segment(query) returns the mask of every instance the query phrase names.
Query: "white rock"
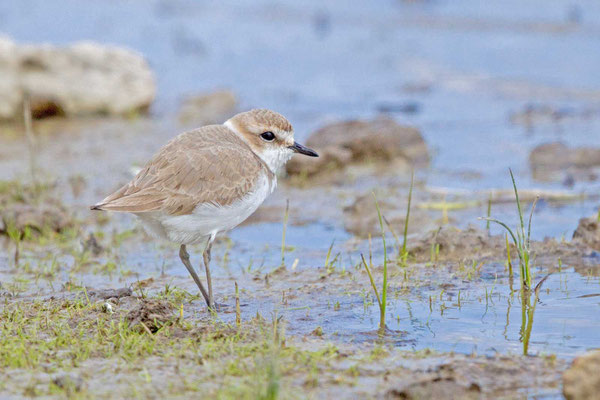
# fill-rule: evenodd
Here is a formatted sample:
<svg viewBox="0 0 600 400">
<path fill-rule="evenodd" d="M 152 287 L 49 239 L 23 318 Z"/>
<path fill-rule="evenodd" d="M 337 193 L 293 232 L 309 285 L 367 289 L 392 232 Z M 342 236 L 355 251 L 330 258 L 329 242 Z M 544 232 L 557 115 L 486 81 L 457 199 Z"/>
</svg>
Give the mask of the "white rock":
<svg viewBox="0 0 600 400">
<path fill-rule="evenodd" d="M 81 42 L 65 47 L 59 47 L 47 44 L 35 45 L 17 45 L 6 37 L 0 39 L 0 119 L 9 119 L 20 118 L 22 114 L 22 103 L 26 93 L 30 96 L 33 116 L 58 113 L 70 116 L 97 114 L 106 114 L 117 115 L 146 110 L 155 98 L 156 88 L 153 74 L 144 58 L 131 50 L 89 42 Z"/>
</svg>

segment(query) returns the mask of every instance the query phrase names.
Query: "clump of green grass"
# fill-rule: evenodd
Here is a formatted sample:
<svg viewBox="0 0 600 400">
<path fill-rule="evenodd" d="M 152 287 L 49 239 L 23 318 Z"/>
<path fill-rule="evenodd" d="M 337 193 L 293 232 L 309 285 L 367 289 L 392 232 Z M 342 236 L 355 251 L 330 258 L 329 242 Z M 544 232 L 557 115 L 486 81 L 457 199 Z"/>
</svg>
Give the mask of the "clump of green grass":
<svg viewBox="0 0 600 400">
<path fill-rule="evenodd" d="M 383 268 L 383 275 L 382 292 L 380 296 L 371 271 L 373 265 L 369 266 L 361 253 L 361 258 L 370 280 L 370 282 L 377 300 L 380 312 L 379 333 L 384 334 L 386 325 L 385 320 L 387 299 L 388 277 L 387 250 L 386 241 L 382 215 L 375 194 L 373 194 L 378 215 L 382 238 L 384 255 Z"/>
<path fill-rule="evenodd" d="M 105 377 L 112 386 L 101 394 L 88 392 L 84 385 L 75 398 L 106 397 L 117 395 L 124 398 L 146 397 L 197 397 L 199 392 L 210 398 L 260 399 L 297 398 L 297 382 L 300 376 L 318 384 L 323 371 L 329 370 L 330 361 L 340 357 L 335 346 L 325 343 L 321 346 L 299 347 L 286 337 L 283 319 L 275 315 L 271 321 L 260 318 L 241 322 L 240 328 L 215 320 L 210 321 L 177 319 L 151 333 L 130 322 L 125 303 L 114 305 L 114 312 L 107 312 L 103 302 L 80 296 L 73 300 L 63 299 L 30 302 L 26 301 L 3 303 L 0 308 L 0 368 L 4 372 L 31 373 L 33 386 L 40 396 L 48 397 L 73 398 L 62 393 L 56 393 L 59 389 L 37 380 L 37 375 L 64 369 L 97 381 L 105 378 L 103 374 L 88 376 L 89 367 L 86 362 L 91 359 L 100 371 L 118 369 L 119 379 L 113 380 L 113 375 Z M 22 397 L 29 380 L 19 379 L 6 386 L 0 379 L 0 397 Z M 176 378 L 165 385 L 160 372 L 153 369 L 154 365 L 177 369 Z"/>
<path fill-rule="evenodd" d="M 386 326 L 385 321 L 387 301 L 388 279 L 388 265 L 387 248 L 384 224 L 384 219 L 390 230 L 398 242 L 397 236 L 387 220 L 382 215 L 375 193 L 373 193 L 382 238 L 384 255 L 383 266 L 383 278 L 381 296 L 380 296 L 371 271 L 373 269 L 371 253 L 371 242 L 369 236 L 369 263 L 366 262 L 365 257 L 361 254 L 362 263 L 366 270 L 374 293 L 377 300 L 380 312 L 379 333 L 383 336 Z M 406 218 L 405 218 L 402 247 L 399 249 L 398 258 L 402 266 L 406 267 L 408 258 L 407 241 L 410 212 L 414 182 L 414 170 L 411 175 L 411 181 L 409 191 Z"/>
<path fill-rule="evenodd" d="M 333 240 L 328 250 L 325 261 L 325 265 L 324 266 L 326 274 L 329 275 L 333 274 L 336 270 L 335 262 L 339 262 L 341 265 L 341 252 L 337 252 L 334 256 L 333 253 L 333 247 L 335 243 L 335 240 Z M 339 272 L 343 273 L 343 271 Z"/>
<path fill-rule="evenodd" d="M 21 240 L 22 236 L 20 231 L 17 229 L 15 224 L 12 221 L 7 224 L 6 232 L 11 241 L 15 244 L 15 250 L 13 258 L 14 263 L 16 268 L 19 266 L 20 255 L 21 249 Z"/>
<path fill-rule="evenodd" d="M 520 339 L 523 344 L 523 355 L 527 356 L 532 329 L 535 310 L 539 299 L 539 293 L 543 284 L 550 275 L 545 275 L 536 286 L 534 290 L 535 297 L 532 303 L 530 296 L 521 296 L 522 304 L 521 311 L 522 309 L 522 320 L 520 332 Z"/>
<path fill-rule="evenodd" d="M 507 224 L 494 218 L 486 217 L 480 218 L 482 219 L 496 223 L 503 227 L 511 237 L 514 244 L 517 249 L 520 264 L 522 288 L 528 291 L 531 287 L 531 266 L 533 258 L 530 243 L 532 218 L 538 198 L 533 202 L 526 230 L 523 214 L 516 183 L 512 170 L 509 169 L 510 174 L 514 190 L 519 218 L 519 224 L 516 230 L 516 234 Z M 510 260 L 508 260 L 510 266 Z"/>
</svg>

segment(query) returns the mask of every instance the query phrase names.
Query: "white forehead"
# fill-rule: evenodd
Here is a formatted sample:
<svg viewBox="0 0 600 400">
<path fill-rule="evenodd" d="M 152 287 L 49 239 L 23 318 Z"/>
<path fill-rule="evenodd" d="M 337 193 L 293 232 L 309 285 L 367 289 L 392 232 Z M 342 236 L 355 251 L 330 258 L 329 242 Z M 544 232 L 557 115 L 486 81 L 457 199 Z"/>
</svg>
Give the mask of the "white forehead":
<svg viewBox="0 0 600 400">
<path fill-rule="evenodd" d="M 278 137 L 281 139 L 285 140 L 288 139 L 293 139 L 294 135 L 294 130 L 288 131 L 278 129 L 274 129 L 273 132 Z"/>
</svg>

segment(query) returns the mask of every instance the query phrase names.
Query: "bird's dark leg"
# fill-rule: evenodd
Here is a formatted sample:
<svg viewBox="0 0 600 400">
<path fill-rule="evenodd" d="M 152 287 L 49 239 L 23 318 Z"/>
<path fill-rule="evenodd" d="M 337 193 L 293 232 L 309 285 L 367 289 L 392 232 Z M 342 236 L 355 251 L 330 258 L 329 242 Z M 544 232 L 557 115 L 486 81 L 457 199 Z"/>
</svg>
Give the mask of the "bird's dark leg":
<svg viewBox="0 0 600 400">
<path fill-rule="evenodd" d="M 203 254 L 203 257 L 206 275 L 208 288 L 209 304 L 209 308 L 214 311 L 216 311 L 215 306 L 213 295 L 211 275 L 209 266 L 211 258 L 211 251 L 212 243 L 214 238 L 212 235 L 208 240 L 207 246 Z"/>
<path fill-rule="evenodd" d="M 182 244 L 180 248 L 179 255 L 181 260 L 188 270 L 201 292 L 209 308 L 211 307 L 211 301 L 209 295 L 201 282 L 199 277 L 190 262 L 189 254 L 186 250 L 186 245 Z M 210 280 L 209 282 L 209 288 L 210 286 Z"/>
</svg>

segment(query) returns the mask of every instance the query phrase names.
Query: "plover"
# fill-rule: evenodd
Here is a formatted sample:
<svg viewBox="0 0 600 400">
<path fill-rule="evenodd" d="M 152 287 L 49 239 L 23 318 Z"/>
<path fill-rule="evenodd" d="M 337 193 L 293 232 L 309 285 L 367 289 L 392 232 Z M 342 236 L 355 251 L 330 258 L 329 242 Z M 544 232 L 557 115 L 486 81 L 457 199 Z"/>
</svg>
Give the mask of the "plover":
<svg viewBox="0 0 600 400">
<path fill-rule="evenodd" d="M 277 173 L 295 152 L 317 158 L 316 152 L 294 141 L 294 132 L 291 124 L 281 114 L 265 109 L 256 109 L 236 115 L 221 125 L 210 125 L 178 135 L 163 147 L 158 152 L 131 181 L 90 209 L 133 213 L 139 217 L 148 232 L 155 237 L 163 238 L 180 245 L 179 255 L 201 292 L 210 310 L 215 310 L 210 270 L 211 246 L 217 234 L 230 230 L 248 218 L 273 191 L 277 183 Z M 185 245 L 207 243 L 203 255 L 207 286 L 206 290 L 190 261 Z"/>
</svg>

